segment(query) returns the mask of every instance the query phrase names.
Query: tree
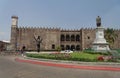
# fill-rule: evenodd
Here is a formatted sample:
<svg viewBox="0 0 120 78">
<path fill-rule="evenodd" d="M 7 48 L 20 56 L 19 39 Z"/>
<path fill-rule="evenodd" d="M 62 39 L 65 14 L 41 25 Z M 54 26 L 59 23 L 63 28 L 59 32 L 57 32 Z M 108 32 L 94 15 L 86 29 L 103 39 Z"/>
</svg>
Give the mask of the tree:
<svg viewBox="0 0 120 78">
<path fill-rule="evenodd" d="M 59 53 L 61 51 L 61 47 L 59 46 L 57 46 L 56 49 Z"/>
<path fill-rule="evenodd" d="M 114 31 L 113 29 L 107 28 L 105 31 L 105 38 L 108 43 L 109 43 L 110 47 L 111 49 L 113 44 L 114 44 L 115 40 L 118 36 Z"/>
</svg>

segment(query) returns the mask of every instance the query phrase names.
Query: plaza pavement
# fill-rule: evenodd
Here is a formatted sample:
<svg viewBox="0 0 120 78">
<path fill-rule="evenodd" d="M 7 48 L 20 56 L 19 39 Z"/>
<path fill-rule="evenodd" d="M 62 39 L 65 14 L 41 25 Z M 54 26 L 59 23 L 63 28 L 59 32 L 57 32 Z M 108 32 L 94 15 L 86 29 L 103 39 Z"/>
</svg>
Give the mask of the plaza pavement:
<svg viewBox="0 0 120 78">
<path fill-rule="evenodd" d="M 18 62 L 21 62 L 34 64 L 48 66 L 58 67 L 69 68 L 77 69 L 92 70 L 97 70 L 112 71 L 119 71 L 120 73 L 120 63 L 108 62 L 85 62 L 75 61 L 71 61 L 57 60 L 45 59 L 41 59 L 26 57 L 21 57 L 21 56 L 14 59 Z M 49 52 L 40 52 L 43 53 L 51 53 Z M 29 52 L 32 53 L 38 53 L 36 52 Z M 28 51 L 27 53 L 29 53 Z"/>
</svg>

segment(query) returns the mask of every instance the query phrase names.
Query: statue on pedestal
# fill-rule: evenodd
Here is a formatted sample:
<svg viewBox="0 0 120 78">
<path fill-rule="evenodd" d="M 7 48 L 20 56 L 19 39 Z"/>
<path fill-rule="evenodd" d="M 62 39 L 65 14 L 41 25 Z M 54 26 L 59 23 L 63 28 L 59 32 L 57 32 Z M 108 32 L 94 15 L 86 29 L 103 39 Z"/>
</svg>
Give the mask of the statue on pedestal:
<svg viewBox="0 0 120 78">
<path fill-rule="evenodd" d="M 104 37 L 104 27 L 101 26 L 101 18 L 98 16 L 96 19 L 96 26 L 97 24 L 96 33 L 96 37 L 93 43 L 92 48 L 94 51 L 99 52 L 104 51 L 102 52 L 107 52 L 109 49 L 110 51 L 108 42 L 106 42 L 106 39 Z"/>
</svg>

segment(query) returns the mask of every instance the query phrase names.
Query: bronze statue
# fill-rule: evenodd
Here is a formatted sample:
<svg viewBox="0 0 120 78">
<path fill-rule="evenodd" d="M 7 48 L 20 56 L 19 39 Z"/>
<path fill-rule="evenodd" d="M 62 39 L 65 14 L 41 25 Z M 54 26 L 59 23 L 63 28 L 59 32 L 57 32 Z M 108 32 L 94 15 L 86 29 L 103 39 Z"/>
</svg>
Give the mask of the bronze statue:
<svg viewBox="0 0 120 78">
<path fill-rule="evenodd" d="M 100 27 L 101 25 L 101 19 L 99 15 L 96 19 L 96 23 L 97 27 Z"/>
<path fill-rule="evenodd" d="M 37 52 L 40 52 L 40 44 L 42 41 L 41 37 L 39 35 L 36 39 L 35 35 L 34 38 L 36 42 L 37 48 Z"/>
</svg>

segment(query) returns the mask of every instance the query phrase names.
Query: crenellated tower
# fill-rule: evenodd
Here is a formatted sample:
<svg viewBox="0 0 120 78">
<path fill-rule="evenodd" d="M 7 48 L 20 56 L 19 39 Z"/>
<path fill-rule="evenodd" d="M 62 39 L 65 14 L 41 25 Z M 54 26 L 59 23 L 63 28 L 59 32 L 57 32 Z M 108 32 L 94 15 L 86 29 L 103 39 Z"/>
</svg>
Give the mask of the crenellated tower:
<svg viewBox="0 0 120 78">
<path fill-rule="evenodd" d="M 11 30 L 11 50 L 15 50 L 13 51 L 17 50 L 17 34 L 18 22 L 18 17 L 16 16 L 12 16 L 11 19 L 12 19 Z"/>
</svg>

